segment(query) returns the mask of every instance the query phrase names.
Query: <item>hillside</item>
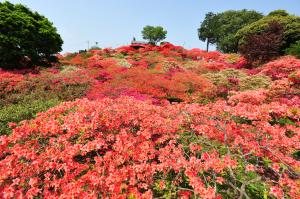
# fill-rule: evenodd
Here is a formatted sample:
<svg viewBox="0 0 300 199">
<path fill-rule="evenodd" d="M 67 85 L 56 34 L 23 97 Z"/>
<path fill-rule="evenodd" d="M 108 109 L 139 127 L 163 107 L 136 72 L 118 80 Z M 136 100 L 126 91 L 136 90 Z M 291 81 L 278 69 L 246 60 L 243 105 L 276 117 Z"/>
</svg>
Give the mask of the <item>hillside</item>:
<svg viewBox="0 0 300 199">
<path fill-rule="evenodd" d="M 0 71 L 0 163 L 0 188 L 3 198 L 21 197 L 52 198 L 96 198 L 101 196 L 105 198 L 187 198 L 191 197 L 212 198 L 300 198 L 300 60 L 290 56 L 282 57 L 256 68 L 247 68 L 246 59 L 236 54 L 223 54 L 219 52 L 208 52 L 197 49 L 188 50 L 168 43 L 158 46 L 145 45 L 138 49 L 128 46 L 111 49 L 94 50 L 80 53 L 70 53 L 59 57 L 60 63 L 47 68 L 37 68 L 30 70 Z"/>
</svg>

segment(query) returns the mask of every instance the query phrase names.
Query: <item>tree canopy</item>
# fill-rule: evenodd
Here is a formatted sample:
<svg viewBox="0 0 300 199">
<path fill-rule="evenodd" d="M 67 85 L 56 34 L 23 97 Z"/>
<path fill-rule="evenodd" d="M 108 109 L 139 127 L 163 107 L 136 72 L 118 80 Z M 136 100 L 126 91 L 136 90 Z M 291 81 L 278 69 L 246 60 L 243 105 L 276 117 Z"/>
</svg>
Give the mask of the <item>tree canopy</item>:
<svg viewBox="0 0 300 199">
<path fill-rule="evenodd" d="M 283 44 L 280 50 L 281 54 L 283 54 L 285 49 L 289 47 L 297 41 L 300 40 L 300 17 L 298 16 L 288 14 L 286 11 L 282 10 L 275 10 L 270 13 L 266 16 L 257 21 L 250 24 L 244 27 L 237 32 L 236 37 L 239 41 L 239 45 L 243 45 L 246 41 L 246 39 L 249 35 L 254 34 L 258 34 L 263 32 L 267 29 L 269 24 L 275 21 L 276 22 L 280 23 L 283 27 L 284 31 L 283 32 Z"/>
<path fill-rule="evenodd" d="M 206 50 L 208 51 L 209 47 L 209 44 L 213 44 L 217 42 L 219 27 L 218 19 L 217 15 L 212 12 L 208 12 L 210 13 L 207 13 L 204 20 L 201 24 L 200 28 L 198 30 L 198 34 L 199 38 L 201 41 L 205 41 L 207 42 L 207 46 Z"/>
<path fill-rule="evenodd" d="M 298 41 L 290 46 L 290 47 L 285 50 L 286 54 L 293 55 L 299 58 L 300 60 L 300 40 Z"/>
<path fill-rule="evenodd" d="M 239 52 L 247 59 L 248 63 L 248 67 L 253 67 L 258 66 L 267 62 L 280 56 L 280 49 L 283 44 L 283 26 L 279 23 L 275 21 L 271 22 L 270 22 L 264 31 L 260 33 L 252 34 L 248 35 L 244 44 L 239 47 Z"/>
<path fill-rule="evenodd" d="M 238 31 L 240 29 L 245 26 L 254 22 L 262 18 L 263 16 L 262 14 L 257 12 L 258 11 L 242 9 L 244 10 L 237 10 L 239 11 L 232 10 L 226 11 L 222 13 L 218 14 L 218 18 L 220 26 L 219 27 L 219 34 L 217 44 L 217 49 L 227 53 L 234 53 L 238 51 L 238 41 L 235 37 L 235 35 Z"/>
<path fill-rule="evenodd" d="M 60 36 L 57 32 L 57 30 L 49 20 L 45 17 L 36 12 L 31 11 L 30 9 L 21 4 L 14 4 L 6 1 L 2 3 L 0 1 L 0 55 L 1 53 L 0 62 L 0 67 L 12 69 L 13 68 L 27 67 L 30 66 L 44 63 L 49 61 L 52 55 L 60 51 L 63 42 Z"/>
<path fill-rule="evenodd" d="M 235 35 L 239 29 L 253 22 L 258 20 L 264 16 L 260 13 L 256 12 L 257 11 L 242 9 L 244 10 L 231 10 L 216 14 L 212 13 L 207 13 L 205 19 L 202 23 L 200 28 L 198 29 L 199 39 L 203 41 L 207 39 L 207 42 L 212 44 L 216 42 L 217 49 L 223 52 L 230 53 L 237 52 L 238 48 L 238 41 L 235 37 Z"/>
<path fill-rule="evenodd" d="M 165 39 L 166 37 L 167 31 L 162 28 L 164 27 L 159 26 L 153 27 L 155 26 L 148 26 L 150 25 L 143 27 L 142 33 L 143 39 L 144 39 L 148 40 L 150 44 L 156 45 L 157 43 L 158 42 Z"/>
</svg>

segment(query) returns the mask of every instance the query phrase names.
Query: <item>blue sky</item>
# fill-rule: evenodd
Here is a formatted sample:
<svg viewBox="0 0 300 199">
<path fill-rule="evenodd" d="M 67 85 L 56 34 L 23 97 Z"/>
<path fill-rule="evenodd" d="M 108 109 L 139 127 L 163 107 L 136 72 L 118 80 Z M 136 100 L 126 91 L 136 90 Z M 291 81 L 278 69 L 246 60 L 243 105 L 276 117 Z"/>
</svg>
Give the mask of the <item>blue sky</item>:
<svg viewBox="0 0 300 199">
<path fill-rule="evenodd" d="M 197 30 L 206 13 L 210 11 L 215 12 L 220 12 L 231 9 L 235 10 L 246 9 L 253 9 L 266 14 L 271 11 L 277 9 L 284 9 L 293 14 L 300 15 L 300 0 L 147 0 L 56 0 L 9 0 L 13 3 L 21 3 L 26 5 L 33 10 L 42 14 L 52 21 L 57 28 L 64 41 L 63 51 L 74 51 L 87 48 L 87 40 L 93 46 L 97 40 L 100 47 L 114 47 L 129 44 L 134 35 L 138 41 L 142 39 L 141 32 L 142 28 L 147 25 L 151 25 L 155 26 L 159 25 L 164 27 L 168 32 L 166 41 L 189 48 L 205 48 L 205 44 L 198 39 Z"/>
</svg>

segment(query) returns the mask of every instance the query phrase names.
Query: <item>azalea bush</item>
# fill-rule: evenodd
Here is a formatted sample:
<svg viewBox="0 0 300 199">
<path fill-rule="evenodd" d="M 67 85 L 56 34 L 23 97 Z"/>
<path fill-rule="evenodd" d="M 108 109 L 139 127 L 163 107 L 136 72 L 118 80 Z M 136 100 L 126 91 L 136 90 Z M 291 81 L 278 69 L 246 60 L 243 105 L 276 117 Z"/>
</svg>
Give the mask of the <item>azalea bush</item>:
<svg viewBox="0 0 300 199">
<path fill-rule="evenodd" d="M 17 123 L 23 120 L 34 118 L 38 112 L 46 111 L 47 109 L 56 105 L 63 101 L 72 100 L 85 96 L 85 94 L 91 81 L 83 72 L 74 67 L 70 66 L 71 67 L 62 67 L 61 71 L 57 69 L 43 71 L 39 74 L 21 74 L 9 72 L 0 72 L 1 77 L 0 82 L 1 89 L 0 96 L 0 135 L 12 133 L 9 127 L 9 122 L 15 122 Z"/>
<path fill-rule="evenodd" d="M 1 98 L 5 96 L 8 93 L 6 92 L 11 92 L 15 90 L 15 86 L 19 83 L 24 80 L 24 76 L 21 74 L 9 72 L 4 71 L 0 70 L 0 94 Z"/>
<path fill-rule="evenodd" d="M 40 197 L 44 198 L 63 197 L 131 197 L 135 198 L 170 197 L 190 197 L 213 198 L 246 196 L 252 198 L 256 198 L 262 195 L 268 195 L 280 198 L 284 195 L 296 198 L 300 196 L 298 179 L 300 162 L 295 155 L 300 149 L 299 144 L 299 106 L 292 107 L 278 102 L 266 103 L 258 97 L 265 93 L 252 93 L 245 101 L 245 94 L 232 96 L 228 106 L 224 100 L 203 106 L 195 104 L 184 104 L 157 106 L 130 98 L 108 99 L 89 101 L 85 99 L 64 103 L 43 113 L 38 114 L 36 119 L 25 121 L 16 126 L 10 136 L 2 136 L 0 140 L 1 155 L 0 168 L 0 189 L 3 198 L 18 197 Z"/>
<path fill-rule="evenodd" d="M 299 60 L 290 56 L 280 58 L 255 69 L 247 69 L 245 59 L 239 55 L 214 52 L 207 52 L 197 49 L 188 50 L 168 43 L 159 46 L 145 45 L 138 50 L 130 46 L 93 50 L 59 57 L 61 64 L 45 69 L 38 68 L 33 71 L 0 71 L 0 198 L 281 198 L 300 198 L 300 89 Z"/>
<path fill-rule="evenodd" d="M 41 71 L 41 74 L 26 73 L 28 74 L 17 74 L 10 72 L 0 72 L 0 74 L 2 77 L 0 81 L 1 90 L 0 97 L 0 107 L 12 103 L 17 103 L 25 99 L 28 95 L 35 96 L 38 98 L 56 96 L 60 99 L 67 100 L 71 100 L 83 96 L 89 85 L 92 79 L 87 76 L 85 71 L 81 70 L 76 70 L 76 68 L 71 67 L 67 67 L 68 69 L 62 67 L 62 70 L 56 69 Z"/>
<path fill-rule="evenodd" d="M 244 72 L 240 70 L 234 69 L 226 69 L 218 72 L 210 72 L 205 74 L 204 76 L 212 82 L 218 89 L 218 90 L 217 94 L 221 96 L 227 96 L 228 92 L 233 91 L 239 91 L 254 90 L 262 88 L 267 88 L 269 87 L 271 83 L 271 79 L 267 76 L 263 75 L 249 75 Z"/>
<path fill-rule="evenodd" d="M 180 102 L 184 101 L 191 102 L 205 102 L 212 101 L 208 98 L 214 99 L 216 87 L 207 79 L 201 74 L 206 73 L 219 71 L 224 69 L 239 68 L 244 61 L 242 57 L 232 54 L 225 55 L 218 52 L 207 52 L 195 49 L 191 50 L 187 50 L 179 46 L 175 46 L 169 43 L 165 43 L 159 46 L 146 45 L 142 48 L 137 50 L 130 46 L 123 46 L 116 49 L 106 49 L 94 51 L 94 50 L 87 52 L 93 56 L 86 57 L 80 53 L 70 59 L 68 54 L 66 58 L 61 58 L 63 63 L 68 63 L 82 68 L 86 70 L 88 76 L 96 80 L 88 91 L 86 96 L 90 99 L 97 99 L 105 97 L 110 97 L 115 98 L 121 96 L 132 96 L 141 99 L 154 99 L 154 101 L 161 101 L 168 100 L 171 102 Z"/>
<path fill-rule="evenodd" d="M 203 77 L 187 71 L 178 71 L 167 73 L 162 73 L 159 71 L 151 71 L 144 68 L 137 67 L 132 69 L 127 70 L 119 70 L 119 73 L 110 73 L 112 78 L 107 79 L 101 84 L 94 84 L 93 89 L 89 92 L 88 96 L 92 95 L 93 97 L 97 93 L 103 96 L 103 97 L 107 96 L 120 96 L 120 93 L 113 91 L 129 90 L 127 89 L 134 90 L 143 95 L 147 95 L 160 100 L 165 100 L 163 99 L 172 100 L 173 99 L 177 101 L 195 101 L 200 100 L 204 97 L 213 96 L 215 88 L 210 82 Z"/>
<path fill-rule="evenodd" d="M 267 75 L 276 80 L 276 79 L 287 78 L 291 73 L 295 72 L 300 69 L 300 60 L 292 56 L 286 56 L 273 61 L 266 64 L 261 67 L 261 73 Z"/>
</svg>

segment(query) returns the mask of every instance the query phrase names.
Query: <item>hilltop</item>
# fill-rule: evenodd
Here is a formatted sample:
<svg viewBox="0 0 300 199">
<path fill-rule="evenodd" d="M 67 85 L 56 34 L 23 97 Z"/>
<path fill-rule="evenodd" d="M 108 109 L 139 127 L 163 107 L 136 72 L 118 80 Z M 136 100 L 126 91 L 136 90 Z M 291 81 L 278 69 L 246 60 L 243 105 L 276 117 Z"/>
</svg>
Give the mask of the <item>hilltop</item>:
<svg viewBox="0 0 300 199">
<path fill-rule="evenodd" d="M 0 136 L 0 190 L 6 198 L 24 195 L 28 197 L 84 197 L 95 198 L 99 196 L 118 198 L 142 198 L 160 197 L 183 198 L 198 196 L 205 198 L 233 198 L 237 197 L 260 198 L 264 196 L 299 198 L 300 158 L 300 60 L 292 56 L 284 56 L 255 68 L 248 68 L 247 61 L 239 54 L 223 54 L 217 51 L 209 52 L 198 49 L 187 50 L 180 46 L 165 43 L 159 46 L 145 45 L 138 47 L 132 46 L 124 46 L 114 49 L 101 49 L 78 53 L 70 53 L 58 56 L 59 63 L 47 68 L 35 67 L 34 69 L 9 71 L 0 70 Z"/>
</svg>

